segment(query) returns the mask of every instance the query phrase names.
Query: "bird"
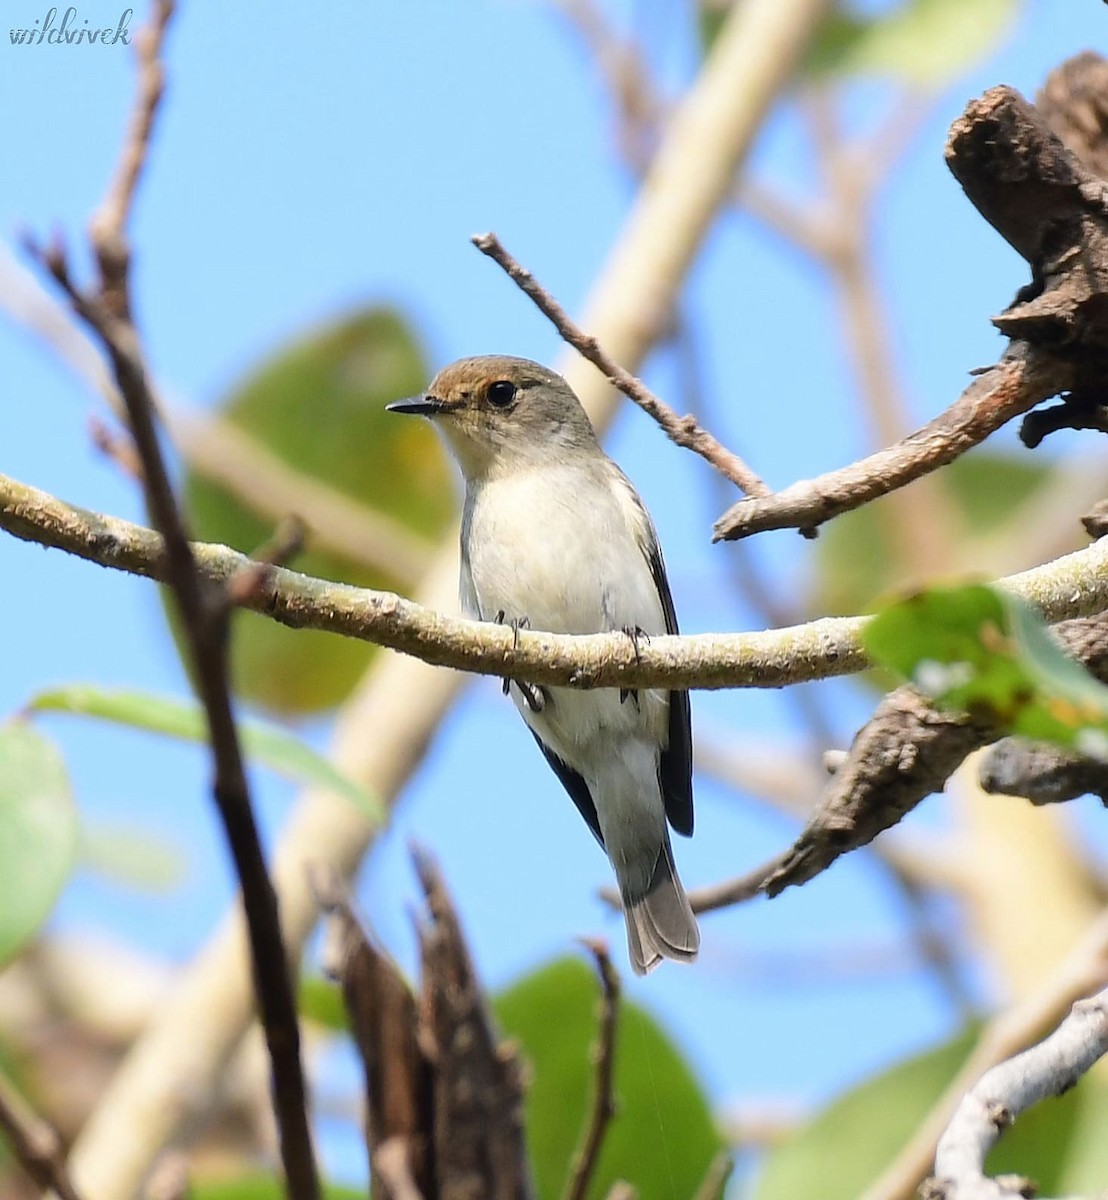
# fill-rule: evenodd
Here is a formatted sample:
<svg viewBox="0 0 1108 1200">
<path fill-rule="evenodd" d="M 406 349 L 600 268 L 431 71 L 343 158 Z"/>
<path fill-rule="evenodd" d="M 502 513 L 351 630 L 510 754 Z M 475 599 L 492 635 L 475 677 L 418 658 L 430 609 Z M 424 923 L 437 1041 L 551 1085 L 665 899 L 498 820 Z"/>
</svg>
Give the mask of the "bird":
<svg viewBox="0 0 1108 1200">
<path fill-rule="evenodd" d="M 440 370 L 422 395 L 387 405 L 392 412 L 423 415 L 432 421 L 460 467 L 465 486 L 461 526 L 460 600 L 464 612 L 472 618 L 556 633 L 583 634 L 624 630 L 636 644 L 654 635 L 679 633 L 677 619 L 656 530 L 642 500 L 622 470 L 606 455 L 576 394 L 562 377 L 537 362 L 511 356 L 489 355 L 461 359 Z M 699 950 L 700 932 L 675 866 L 669 830 L 691 837 L 693 829 L 690 704 L 684 690 L 544 687 L 507 679 L 503 684 L 546 759 L 608 857 L 615 874 L 624 912 L 631 967 L 642 976 L 664 959 L 693 962 Z"/>
</svg>

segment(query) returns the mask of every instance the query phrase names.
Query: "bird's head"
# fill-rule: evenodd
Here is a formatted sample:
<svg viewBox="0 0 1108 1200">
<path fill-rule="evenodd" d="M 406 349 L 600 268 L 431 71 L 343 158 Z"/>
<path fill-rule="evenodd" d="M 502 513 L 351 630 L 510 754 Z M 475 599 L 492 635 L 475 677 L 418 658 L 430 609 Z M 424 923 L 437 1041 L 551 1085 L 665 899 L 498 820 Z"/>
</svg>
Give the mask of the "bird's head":
<svg viewBox="0 0 1108 1200">
<path fill-rule="evenodd" d="M 467 480 L 483 479 L 498 469 L 514 469 L 549 461 L 561 451 L 596 448 L 597 443 L 590 423 L 574 392 L 562 377 L 534 361 L 506 356 L 484 356 L 459 360 L 439 371 L 423 395 L 388 405 L 390 411 L 428 416 L 438 427 L 458 461 Z"/>
</svg>

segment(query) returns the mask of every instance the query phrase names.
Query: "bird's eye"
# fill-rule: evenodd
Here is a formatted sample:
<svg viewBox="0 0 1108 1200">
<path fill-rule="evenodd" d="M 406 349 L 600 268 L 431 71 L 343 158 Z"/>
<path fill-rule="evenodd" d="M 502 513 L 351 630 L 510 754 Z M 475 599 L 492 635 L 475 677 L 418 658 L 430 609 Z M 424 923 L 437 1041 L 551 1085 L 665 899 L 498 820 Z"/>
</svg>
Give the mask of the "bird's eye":
<svg viewBox="0 0 1108 1200">
<path fill-rule="evenodd" d="M 507 380 L 499 380 L 490 384 L 487 390 L 487 398 L 490 404 L 501 408 L 509 406 L 515 398 L 517 389 L 515 384 Z"/>
</svg>

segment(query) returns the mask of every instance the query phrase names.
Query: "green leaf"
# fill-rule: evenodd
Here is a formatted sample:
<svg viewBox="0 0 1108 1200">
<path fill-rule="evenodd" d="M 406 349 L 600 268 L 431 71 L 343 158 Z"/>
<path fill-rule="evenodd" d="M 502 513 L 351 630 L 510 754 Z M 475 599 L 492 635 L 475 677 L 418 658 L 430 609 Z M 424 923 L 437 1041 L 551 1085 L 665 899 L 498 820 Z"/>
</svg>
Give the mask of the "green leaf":
<svg viewBox="0 0 1108 1200">
<path fill-rule="evenodd" d="M 976 1030 L 968 1030 L 955 1039 L 880 1074 L 837 1099 L 787 1141 L 770 1151 L 752 1193 L 752 1200 L 792 1200 L 805 1196 L 817 1196 L 822 1200 L 853 1200 L 864 1192 L 908 1141 L 947 1084 L 952 1080 L 976 1040 Z"/>
<path fill-rule="evenodd" d="M 408 322 L 390 308 L 368 307 L 331 323 L 280 350 L 261 365 L 220 405 L 221 417 L 299 473 L 401 523 L 426 539 L 443 535 L 456 508 L 455 477 L 428 422 L 386 413 L 385 403 L 422 390 L 430 375 Z M 290 630 L 257 613 L 236 612 L 231 645 L 232 676 L 237 694 L 282 714 L 317 711 L 340 703 L 365 671 L 375 647 L 322 631 Z M 186 476 L 183 496 L 194 536 L 250 553 L 270 537 L 275 522 L 252 511 L 220 485 L 193 471 Z M 368 587 L 405 591 L 415 582 L 390 569 L 374 569 L 313 548 L 309 537 L 308 550 L 297 558 L 297 569 L 316 576 Z"/>
<path fill-rule="evenodd" d="M 21 721 L 0 726 L 0 966 L 9 961 L 38 930 L 52 909 L 74 863 L 78 832 L 77 817 L 63 760 L 51 742 Z"/>
<path fill-rule="evenodd" d="M 173 699 L 139 691 L 107 689 L 91 685 L 71 684 L 43 691 L 32 698 L 27 706 L 30 711 L 57 711 L 84 715 L 185 740 L 203 742 L 207 740 L 206 720 L 198 702 Z M 326 788 L 350 801 L 374 822 L 384 820 L 380 802 L 364 788 L 335 769 L 331 763 L 300 740 L 284 730 L 254 722 L 239 722 L 239 733 L 246 756 L 293 780 Z"/>
<path fill-rule="evenodd" d="M 343 997 L 341 986 L 319 975 L 303 975 L 299 981 L 297 1004 L 298 1010 L 303 1018 L 334 1032 L 349 1032 L 350 1024 Z"/>
<path fill-rule="evenodd" d="M 1042 1178 L 1046 1174 L 1021 1167 L 1018 1159 L 1004 1159 L 1001 1164 L 1005 1170 L 1011 1169 L 1043 1179 L 1042 1194 L 1063 1195 L 1095 1195 L 1104 1188 L 1104 1181 L 1108 1176 L 1108 1139 L 1103 1134 L 1108 1125 L 1108 1085 L 1098 1068 L 1082 1079 L 1075 1089 L 1058 1099 L 1063 1103 L 1071 1096 L 1076 1097 L 1076 1108 L 1065 1145 L 1066 1153 L 1055 1178 Z M 1048 1114 L 1054 1115 L 1060 1105 L 1040 1105 Z M 1015 1128 L 1015 1133 L 1020 1131 L 1021 1117 Z M 990 1155 L 989 1166 L 995 1159 Z M 1004 1147 L 1002 1143 L 994 1155 Z"/>
<path fill-rule="evenodd" d="M 966 711 L 1008 733 L 1050 743 L 1108 760 L 1108 689 L 1064 653 L 1039 619 L 1021 602 L 990 587 L 973 585 L 960 588 L 928 590 L 893 606 L 873 619 L 863 633 L 863 643 L 876 660 L 900 673 L 945 708 Z"/>
<path fill-rule="evenodd" d="M 641 1200 L 660 1200 L 693 1195 L 722 1145 L 706 1099 L 693 1074 L 660 1026 L 642 1008 L 623 1000 L 620 1011 L 615 1064 L 616 1115 L 609 1127 L 589 1197 L 603 1197 L 618 1178 L 635 1185 Z M 560 1195 L 592 1101 L 595 1075 L 591 1052 L 596 1040 L 599 985 L 594 973 L 581 960 L 565 958 L 538 970 L 497 996 L 493 1006 L 502 1030 L 519 1041 L 533 1071 L 526 1099 L 528 1141 L 539 1198 L 553 1200 Z"/>
<path fill-rule="evenodd" d="M 1086 1091 L 1086 1079 L 1060 1097 L 1048 1098 L 1018 1116 L 1014 1125 L 1003 1134 L 986 1159 L 986 1174 L 1019 1174 L 1032 1179 L 1038 1184 L 1038 1194 L 1046 1196 L 1077 1195 L 1066 1181 L 1077 1138 L 1077 1122 L 1090 1101 L 1096 1101 L 1095 1089 Z M 1104 1174 L 1100 1174 L 1098 1185 L 1087 1194 L 1094 1195 L 1103 1185 Z M 1102 1165 L 1108 1163 L 1108 1158 L 1102 1153 L 1098 1156 Z M 1105 1114 L 1102 1103 L 1099 1114 L 1102 1120 Z M 1098 1141 L 1103 1142 L 1103 1124 Z"/>
<path fill-rule="evenodd" d="M 808 73 L 817 76 L 876 75 L 891 76 L 916 85 L 940 86 L 956 77 L 990 52 L 1010 27 L 1019 8 L 1015 0 L 906 0 L 872 16 L 858 14 L 843 3 L 828 16 L 813 44 L 806 65 Z"/>
</svg>

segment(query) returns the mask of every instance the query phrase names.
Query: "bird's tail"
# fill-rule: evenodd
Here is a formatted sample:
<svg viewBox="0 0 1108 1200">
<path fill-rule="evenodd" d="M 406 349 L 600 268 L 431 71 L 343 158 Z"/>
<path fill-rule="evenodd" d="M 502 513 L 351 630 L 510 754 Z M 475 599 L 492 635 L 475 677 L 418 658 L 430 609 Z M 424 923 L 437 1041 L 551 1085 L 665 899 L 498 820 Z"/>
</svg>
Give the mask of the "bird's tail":
<svg viewBox="0 0 1108 1200">
<path fill-rule="evenodd" d="M 700 942 L 699 931 L 687 897 L 675 870 L 668 830 L 646 894 L 634 899 L 624 896 L 624 906 L 631 966 L 637 975 L 645 975 L 664 958 L 690 962 L 696 959 Z"/>
</svg>

